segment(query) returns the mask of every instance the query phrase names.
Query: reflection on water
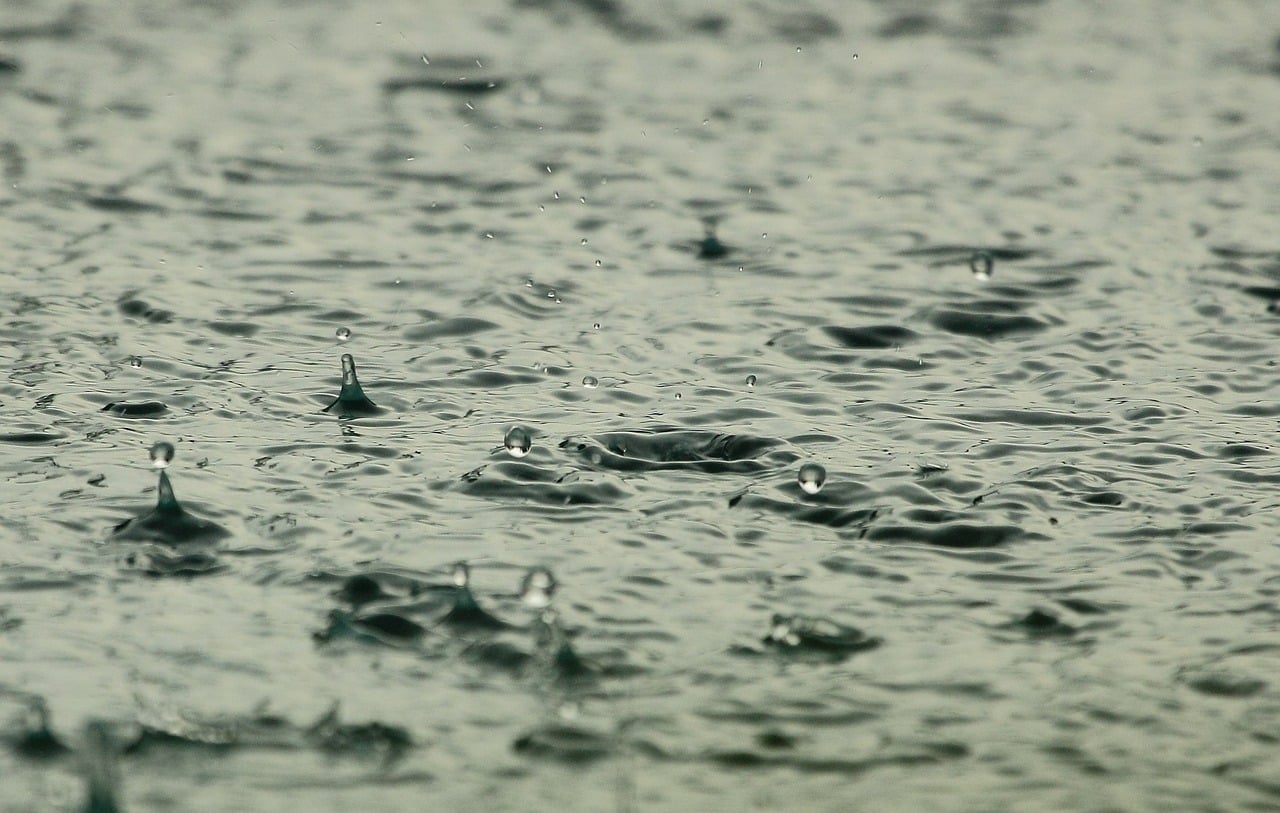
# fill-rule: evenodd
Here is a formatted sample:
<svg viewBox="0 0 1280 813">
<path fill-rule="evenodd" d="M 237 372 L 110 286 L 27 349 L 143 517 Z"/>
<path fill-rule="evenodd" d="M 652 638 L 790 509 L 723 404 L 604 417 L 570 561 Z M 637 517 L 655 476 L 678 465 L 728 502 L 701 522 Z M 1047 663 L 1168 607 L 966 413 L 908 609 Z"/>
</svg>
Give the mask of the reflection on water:
<svg viewBox="0 0 1280 813">
<path fill-rule="evenodd" d="M 1276 33 L 1250 5 L 1126 3 L 1096 8 L 974 0 L 718 3 L 540 0 L 433 3 L 50 3 L 16 0 L 0 11 L 0 173 L 4 529 L 0 533 L 0 773 L 13 810 L 322 810 L 459 808 L 633 810 L 919 810 L 1275 809 L 1280 797 L 1271 766 L 1280 719 L 1275 422 L 1280 249 L 1275 240 Z"/>
</svg>

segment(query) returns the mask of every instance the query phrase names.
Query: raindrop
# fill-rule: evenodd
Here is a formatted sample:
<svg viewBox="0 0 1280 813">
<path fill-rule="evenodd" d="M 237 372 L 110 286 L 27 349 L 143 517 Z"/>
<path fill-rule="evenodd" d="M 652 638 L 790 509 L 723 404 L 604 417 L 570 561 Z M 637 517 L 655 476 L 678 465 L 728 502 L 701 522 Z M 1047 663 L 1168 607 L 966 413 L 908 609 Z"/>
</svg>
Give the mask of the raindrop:
<svg viewBox="0 0 1280 813">
<path fill-rule="evenodd" d="M 593 329 L 598 330 L 600 330 L 602 326 L 600 322 L 595 322 L 593 325 Z"/>
<path fill-rule="evenodd" d="M 340 327 L 336 330 L 335 335 L 338 341 L 345 342 L 351 338 L 352 332 L 349 328 L 344 326 L 345 327 Z"/>
<path fill-rule="evenodd" d="M 822 466 L 814 463 L 808 463 L 801 467 L 798 474 L 798 483 L 800 487 L 806 494 L 815 495 L 822 489 L 826 479 L 826 471 Z"/>
<path fill-rule="evenodd" d="M 546 294 L 548 298 L 556 299 L 557 293 L 555 289 L 549 289 Z"/>
<path fill-rule="evenodd" d="M 522 458 L 528 454 L 531 449 L 532 439 L 530 431 L 524 427 L 514 426 L 506 434 L 504 440 L 505 449 L 513 458 Z"/>
<path fill-rule="evenodd" d="M 973 254 L 969 261 L 970 268 L 975 278 L 981 281 L 986 281 L 991 279 L 993 273 L 994 259 L 990 253 L 985 251 L 980 251 Z"/>
<path fill-rule="evenodd" d="M 451 579 L 454 585 L 459 588 L 466 588 L 469 583 L 469 565 L 465 562 L 458 562 L 453 565 L 451 572 Z"/>
<path fill-rule="evenodd" d="M 676 392 L 674 397 L 678 400 L 682 399 L 682 393 L 678 392 Z"/>
<path fill-rule="evenodd" d="M 520 595 L 522 602 L 534 609 L 543 609 L 549 606 L 557 586 L 555 578 L 551 572 L 545 568 L 534 568 L 529 571 L 522 580 Z"/>
<path fill-rule="evenodd" d="M 584 196 L 583 196 L 579 198 L 579 202 L 582 204 L 586 204 L 586 200 Z"/>
<path fill-rule="evenodd" d="M 598 386 L 599 382 L 596 377 L 588 375 L 583 378 L 582 383 L 585 388 L 592 389 L 596 388 Z"/>
<path fill-rule="evenodd" d="M 757 376 L 753 374 L 746 377 L 745 383 L 748 388 L 755 388 L 757 381 Z"/>
<path fill-rule="evenodd" d="M 150 459 L 153 467 L 159 469 L 167 468 L 175 454 L 175 448 L 171 443 L 163 441 L 154 443 L 149 451 Z"/>
<path fill-rule="evenodd" d="M 595 266 L 598 267 L 602 267 L 602 260 L 600 259 L 596 259 L 595 262 Z"/>
<path fill-rule="evenodd" d="M 800 53 L 802 52 L 802 48 L 801 46 L 797 46 L 796 49 L 796 53 Z"/>
<path fill-rule="evenodd" d="M 588 238 L 583 237 L 585 238 L 581 238 L 580 245 L 584 246 L 588 245 Z"/>
<path fill-rule="evenodd" d="M 131 356 L 129 360 L 130 366 L 134 368 L 138 368 L 142 367 L 143 363 L 142 359 L 137 356 Z"/>
</svg>

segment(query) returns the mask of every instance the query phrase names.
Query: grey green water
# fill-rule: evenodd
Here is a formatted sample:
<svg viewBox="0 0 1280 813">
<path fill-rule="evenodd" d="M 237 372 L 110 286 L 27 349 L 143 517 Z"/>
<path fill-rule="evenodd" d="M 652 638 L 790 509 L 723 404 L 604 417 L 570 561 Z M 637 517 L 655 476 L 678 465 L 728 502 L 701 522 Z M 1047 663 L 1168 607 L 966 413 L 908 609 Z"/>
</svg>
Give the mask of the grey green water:
<svg viewBox="0 0 1280 813">
<path fill-rule="evenodd" d="M 1268 2 L 1175 2 L 486 0 L 481 2 L 6 0 L 0 6 L 0 811 L 582 810 L 587 811 L 1270 811 L 1280 809 L 1280 589 L 1277 337 L 1280 333 L 1280 13 Z M 340 394 L 344 354 L 351 354 L 365 395 Z M 175 446 L 162 481 L 147 452 L 159 441 Z"/>
</svg>

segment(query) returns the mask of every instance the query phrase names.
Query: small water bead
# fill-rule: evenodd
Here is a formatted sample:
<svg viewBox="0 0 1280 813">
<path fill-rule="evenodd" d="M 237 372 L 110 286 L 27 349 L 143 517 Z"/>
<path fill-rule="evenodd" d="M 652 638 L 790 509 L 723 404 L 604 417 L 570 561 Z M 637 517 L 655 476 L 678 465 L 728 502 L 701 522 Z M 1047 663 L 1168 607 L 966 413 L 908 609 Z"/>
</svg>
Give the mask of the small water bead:
<svg viewBox="0 0 1280 813">
<path fill-rule="evenodd" d="M 517 459 L 525 457 L 531 449 L 532 439 L 530 431 L 523 427 L 517 426 L 512 428 L 505 434 L 504 445 L 508 454 Z"/>
<path fill-rule="evenodd" d="M 459 588 L 464 588 L 468 587 L 469 581 L 469 565 L 465 562 L 459 562 L 454 564 L 451 570 L 451 579 L 454 585 Z"/>
<path fill-rule="evenodd" d="M 593 329 L 596 330 L 600 330 L 602 326 L 603 325 L 599 322 L 595 322 L 593 325 Z"/>
<path fill-rule="evenodd" d="M 748 388 L 754 388 L 757 383 L 757 377 L 753 374 L 746 377 L 745 383 Z"/>
<path fill-rule="evenodd" d="M 969 264 L 971 270 L 975 278 L 981 281 L 986 281 L 991 279 L 993 274 L 994 260 L 993 256 L 989 252 L 981 251 L 973 254 L 970 259 Z"/>
<path fill-rule="evenodd" d="M 596 259 L 595 262 L 595 266 L 598 267 L 602 267 L 602 260 L 600 259 Z"/>
<path fill-rule="evenodd" d="M 592 389 L 598 387 L 599 383 L 598 379 L 596 377 L 588 375 L 583 378 L 582 384 L 585 388 Z"/>
<path fill-rule="evenodd" d="M 336 330 L 335 335 L 338 341 L 345 342 L 349 340 L 352 336 L 352 332 L 349 328 L 345 327 L 340 327 Z"/>
<path fill-rule="evenodd" d="M 174 458 L 175 452 L 174 446 L 170 442 L 160 441 L 152 445 L 149 451 L 150 459 L 153 467 L 159 469 L 167 468 Z"/>
<path fill-rule="evenodd" d="M 558 584 L 553 575 L 547 568 L 533 568 L 524 577 L 521 584 L 520 597 L 522 602 L 533 609 L 543 609 L 549 607 Z"/>
<path fill-rule="evenodd" d="M 806 494 L 815 495 L 821 490 L 825 482 L 827 474 L 825 470 L 821 465 L 814 463 L 808 463 L 801 467 L 798 474 L 798 483 L 800 487 Z"/>
<path fill-rule="evenodd" d="M 130 366 L 134 368 L 138 368 L 142 367 L 143 363 L 142 359 L 137 356 L 131 356 L 129 360 Z"/>
</svg>

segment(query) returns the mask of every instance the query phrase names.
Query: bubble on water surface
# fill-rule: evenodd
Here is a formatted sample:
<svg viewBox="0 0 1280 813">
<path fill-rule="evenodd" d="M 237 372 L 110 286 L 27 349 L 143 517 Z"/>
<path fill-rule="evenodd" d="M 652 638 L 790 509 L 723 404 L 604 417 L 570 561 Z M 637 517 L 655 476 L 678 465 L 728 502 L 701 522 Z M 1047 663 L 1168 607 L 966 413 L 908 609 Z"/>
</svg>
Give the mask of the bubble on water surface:
<svg viewBox="0 0 1280 813">
<path fill-rule="evenodd" d="M 131 356 L 129 359 L 129 363 L 131 367 L 135 368 L 139 368 L 143 366 L 143 361 L 140 357 L 136 356 Z"/>
<path fill-rule="evenodd" d="M 345 342 L 349 340 L 352 336 L 352 332 L 349 328 L 344 326 L 345 327 L 340 327 L 336 330 L 335 335 L 338 341 Z"/>
<path fill-rule="evenodd" d="M 152 445 L 149 451 L 150 460 L 153 467 L 159 469 L 167 468 L 174 458 L 175 452 L 174 446 L 170 442 L 160 441 Z"/>
<path fill-rule="evenodd" d="M 521 458 L 527 455 L 531 448 L 532 439 L 530 431 L 523 427 L 517 426 L 512 428 L 505 434 L 504 443 L 506 450 L 512 457 Z"/>
<path fill-rule="evenodd" d="M 815 495 L 821 490 L 825 482 L 827 474 L 825 470 L 820 464 L 808 463 L 801 467 L 798 474 L 798 484 L 803 491 L 810 495 Z"/>
<path fill-rule="evenodd" d="M 599 383 L 598 379 L 596 377 L 588 375 L 582 379 L 582 384 L 585 388 L 592 389 L 598 387 Z"/>
<path fill-rule="evenodd" d="M 756 375 L 752 374 L 747 376 L 745 380 L 745 383 L 748 388 L 754 388 L 756 385 L 758 380 Z"/>
</svg>

